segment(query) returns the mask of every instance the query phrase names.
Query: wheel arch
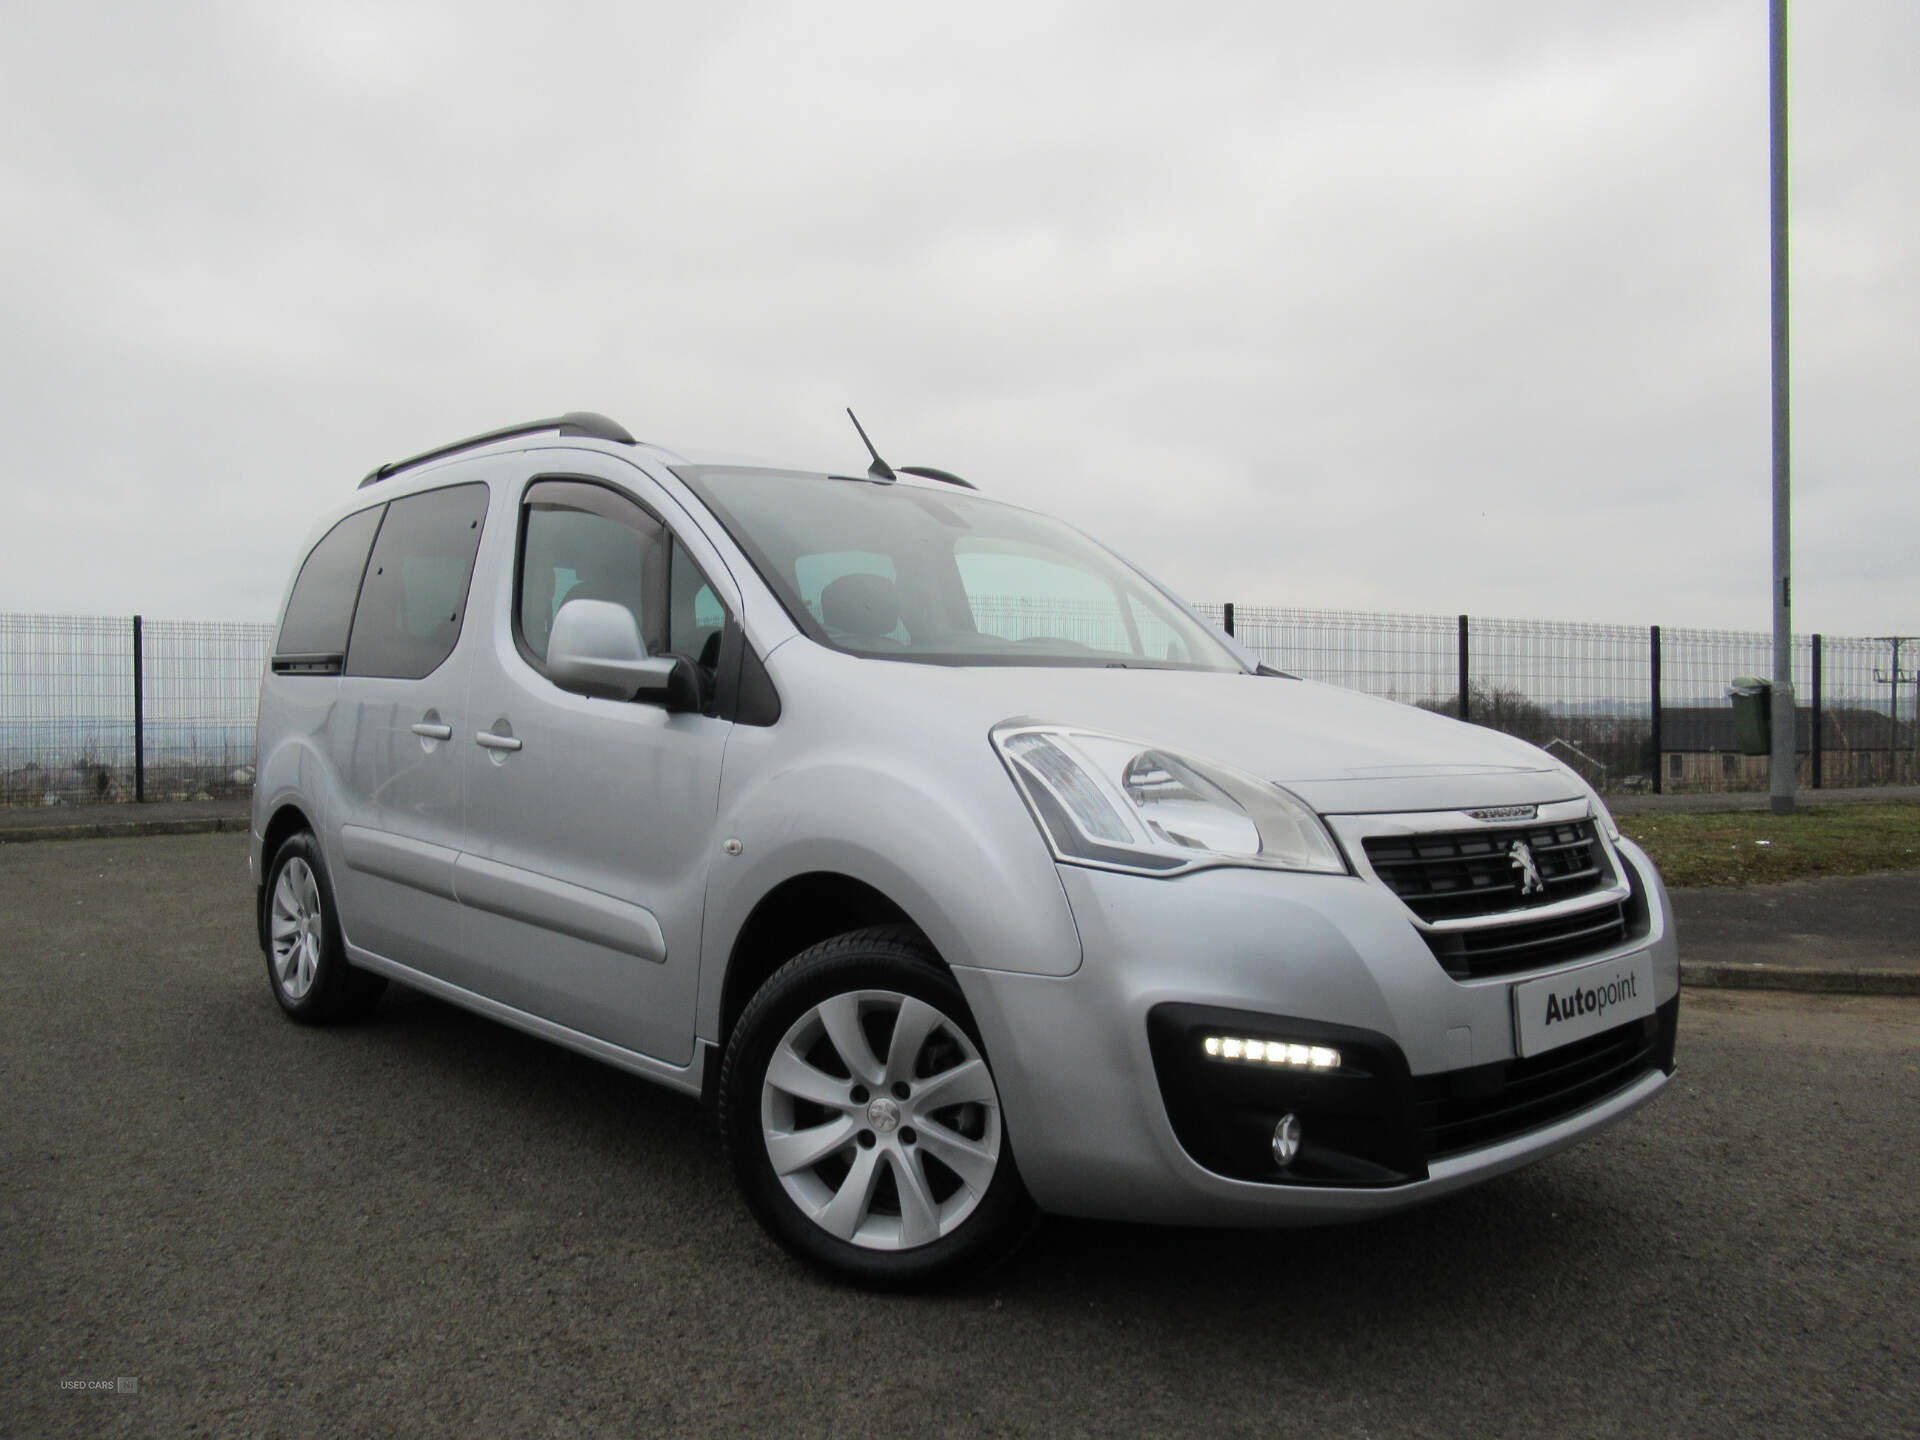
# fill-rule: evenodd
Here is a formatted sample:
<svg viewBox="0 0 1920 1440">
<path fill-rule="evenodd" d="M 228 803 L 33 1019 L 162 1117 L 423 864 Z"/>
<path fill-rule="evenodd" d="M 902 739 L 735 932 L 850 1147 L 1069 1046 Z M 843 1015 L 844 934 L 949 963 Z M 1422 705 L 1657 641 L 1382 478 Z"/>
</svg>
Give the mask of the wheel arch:
<svg viewBox="0 0 1920 1440">
<path fill-rule="evenodd" d="M 822 940 L 872 925 L 897 924 L 910 928 L 938 957 L 938 949 L 905 908 L 877 886 L 848 874 L 829 870 L 812 870 L 789 877 L 772 887 L 752 908 L 730 947 L 721 988 L 715 1044 L 723 1052 L 738 1018 L 753 995 L 783 963 Z"/>
<path fill-rule="evenodd" d="M 318 828 L 297 802 L 286 802 L 273 811 L 262 834 L 259 884 L 256 888 L 256 924 L 258 941 L 263 954 L 270 948 L 267 924 L 267 886 L 274 858 L 289 837 L 302 831 L 318 834 Z"/>
</svg>

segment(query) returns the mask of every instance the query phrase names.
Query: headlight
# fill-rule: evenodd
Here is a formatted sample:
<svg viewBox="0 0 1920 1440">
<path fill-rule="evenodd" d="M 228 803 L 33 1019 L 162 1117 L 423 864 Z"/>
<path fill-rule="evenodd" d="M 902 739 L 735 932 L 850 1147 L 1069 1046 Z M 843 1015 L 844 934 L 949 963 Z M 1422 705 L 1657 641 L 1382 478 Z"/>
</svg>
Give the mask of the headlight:
<svg viewBox="0 0 1920 1440">
<path fill-rule="evenodd" d="M 995 728 L 991 737 L 1058 859 L 1139 873 L 1170 874 L 1220 864 L 1333 874 L 1349 874 L 1347 864 L 1323 824 L 1306 804 L 1280 787 L 1226 766 L 1108 734 L 1064 727 L 1011 724 Z"/>
</svg>

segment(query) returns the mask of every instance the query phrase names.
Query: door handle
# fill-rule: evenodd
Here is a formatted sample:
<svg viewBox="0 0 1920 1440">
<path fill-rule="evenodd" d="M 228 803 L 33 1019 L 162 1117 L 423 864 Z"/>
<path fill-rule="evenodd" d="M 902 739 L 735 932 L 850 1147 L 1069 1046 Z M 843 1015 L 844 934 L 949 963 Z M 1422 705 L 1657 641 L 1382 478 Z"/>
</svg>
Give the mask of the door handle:
<svg viewBox="0 0 1920 1440">
<path fill-rule="evenodd" d="M 453 732 L 451 725 L 423 722 L 411 725 L 412 733 L 426 739 L 445 741 L 450 740 Z"/>
<path fill-rule="evenodd" d="M 475 741 L 484 748 L 501 751 L 519 751 L 522 747 L 522 741 L 516 737 L 501 735 L 488 731 L 476 732 Z"/>
</svg>

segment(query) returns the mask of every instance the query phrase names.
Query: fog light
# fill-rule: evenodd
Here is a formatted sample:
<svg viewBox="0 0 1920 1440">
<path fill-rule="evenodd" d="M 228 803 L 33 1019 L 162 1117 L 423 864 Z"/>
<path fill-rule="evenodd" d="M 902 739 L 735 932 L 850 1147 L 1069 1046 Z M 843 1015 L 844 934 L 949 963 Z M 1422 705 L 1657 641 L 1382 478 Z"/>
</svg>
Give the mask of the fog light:
<svg viewBox="0 0 1920 1440">
<path fill-rule="evenodd" d="M 1225 1036 L 1205 1036 L 1202 1049 L 1211 1057 L 1265 1065 L 1315 1069 L 1331 1069 L 1340 1067 L 1341 1059 L 1338 1051 L 1329 1047 L 1308 1045 L 1295 1042 L 1271 1041 Z"/>
<path fill-rule="evenodd" d="M 1276 1124 L 1272 1141 L 1272 1149 L 1276 1162 L 1283 1168 L 1288 1166 L 1297 1156 L 1301 1148 L 1303 1131 L 1298 1116 L 1288 1113 Z"/>
</svg>

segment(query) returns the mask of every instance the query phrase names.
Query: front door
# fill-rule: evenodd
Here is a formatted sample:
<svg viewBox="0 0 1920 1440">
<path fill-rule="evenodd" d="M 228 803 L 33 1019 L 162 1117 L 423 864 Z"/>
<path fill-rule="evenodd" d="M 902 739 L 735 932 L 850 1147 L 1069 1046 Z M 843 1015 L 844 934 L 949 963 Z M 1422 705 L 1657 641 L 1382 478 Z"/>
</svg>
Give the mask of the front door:
<svg viewBox="0 0 1920 1440">
<path fill-rule="evenodd" d="M 560 605 L 575 596 L 617 602 L 633 611 L 650 654 L 674 649 L 711 666 L 731 598 L 707 578 L 726 574 L 702 536 L 684 523 L 678 535 L 663 517 L 681 513 L 650 479 L 616 459 L 568 451 L 562 475 L 530 475 L 518 496 L 513 583 L 496 588 L 502 606 L 473 662 L 469 731 L 461 736 L 467 780 L 467 836 L 456 879 L 467 961 L 485 976 L 481 989 L 497 1000 L 583 1033 L 672 1064 L 690 1063 L 701 923 L 708 867 L 717 853 L 716 812 L 722 754 L 730 723 L 710 713 L 669 713 L 657 704 L 589 698 L 560 689 L 544 673 L 548 635 Z"/>
</svg>

